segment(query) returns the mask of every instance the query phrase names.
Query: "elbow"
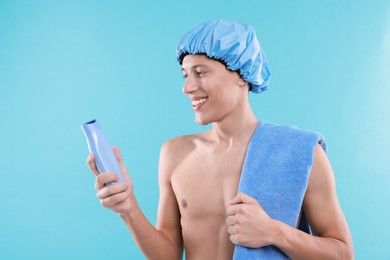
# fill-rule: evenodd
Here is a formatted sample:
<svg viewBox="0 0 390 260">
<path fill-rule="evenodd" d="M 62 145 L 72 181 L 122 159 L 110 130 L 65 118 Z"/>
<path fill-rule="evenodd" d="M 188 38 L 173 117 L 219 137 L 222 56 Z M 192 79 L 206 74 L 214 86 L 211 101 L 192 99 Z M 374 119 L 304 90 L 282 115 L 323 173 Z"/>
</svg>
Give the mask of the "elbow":
<svg viewBox="0 0 390 260">
<path fill-rule="evenodd" d="M 163 252 L 165 253 L 158 255 L 160 256 L 154 257 L 146 257 L 147 260 L 181 260 L 182 258 L 182 254 L 165 254 L 168 252 Z"/>
<path fill-rule="evenodd" d="M 351 239 L 346 239 L 344 240 L 340 239 L 336 239 L 336 244 L 334 244 L 332 257 L 331 258 L 329 254 L 328 260 L 329 258 L 333 259 L 352 260 L 354 259 L 354 249 L 353 244 Z"/>
<path fill-rule="evenodd" d="M 349 245 L 347 249 L 346 259 L 351 260 L 355 259 L 354 258 L 354 250 L 353 245 Z"/>
<path fill-rule="evenodd" d="M 352 242 L 348 243 L 343 243 L 342 257 L 341 257 L 338 259 L 353 260 L 354 258 L 354 248 Z"/>
</svg>

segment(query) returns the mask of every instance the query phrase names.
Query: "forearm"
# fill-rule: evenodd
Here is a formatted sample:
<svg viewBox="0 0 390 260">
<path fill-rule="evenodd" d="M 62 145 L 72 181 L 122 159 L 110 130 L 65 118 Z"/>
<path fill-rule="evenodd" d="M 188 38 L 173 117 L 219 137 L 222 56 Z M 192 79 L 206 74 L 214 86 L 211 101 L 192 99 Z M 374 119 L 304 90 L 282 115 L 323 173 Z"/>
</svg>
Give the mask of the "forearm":
<svg viewBox="0 0 390 260">
<path fill-rule="evenodd" d="M 179 246 L 169 239 L 165 234 L 154 227 L 147 219 L 141 210 L 134 196 L 133 203 L 133 209 L 129 214 L 120 215 L 123 220 L 128 228 L 138 246 L 143 253 L 147 258 L 152 260 L 157 259 L 181 259 L 182 250 Z"/>
<path fill-rule="evenodd" d="M 275 221 L 276 230 L 276 234 L 273 240 L 273 244 L 293 259 L 353 259 L 353 252 L 352 245 L 350 245 L 345 241 L 332 237 L 319 237 L 310 235 L 279 221 Z"/>
</svg>

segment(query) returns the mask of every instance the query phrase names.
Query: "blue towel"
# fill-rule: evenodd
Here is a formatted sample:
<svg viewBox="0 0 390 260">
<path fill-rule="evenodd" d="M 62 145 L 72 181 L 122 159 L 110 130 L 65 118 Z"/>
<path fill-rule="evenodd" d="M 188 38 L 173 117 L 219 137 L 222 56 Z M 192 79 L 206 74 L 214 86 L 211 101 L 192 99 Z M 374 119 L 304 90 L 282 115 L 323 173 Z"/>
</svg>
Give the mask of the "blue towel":
<svg viewBox="0 0 390 260">
<path fill-rule="evenodd" d="M 303 201 L 307 186 L 309 176 L 312 166 L 314 150 L 318 142 L 326 152 L 326 145 L 323 136 L 319 133 L 302 130 L 292 126 L 279 126 L 262 120 L 257 127 L 250 140 L 244 162 L 238 190 L 256 199 L 271 218 L 281 221 L 295 228 L 298 226 L 304 231 L 310 233 L 310 228 L 305 220 L 305 215 L 302 216 L 300 223 L 298 223 Z M 273 246 L 269 246 L 253 249 L 238 245 L 235 246 L 233 259 L 237 260 L 258 259 L 288 259 L 290 258 L 277 248 Z"/>
</svg>

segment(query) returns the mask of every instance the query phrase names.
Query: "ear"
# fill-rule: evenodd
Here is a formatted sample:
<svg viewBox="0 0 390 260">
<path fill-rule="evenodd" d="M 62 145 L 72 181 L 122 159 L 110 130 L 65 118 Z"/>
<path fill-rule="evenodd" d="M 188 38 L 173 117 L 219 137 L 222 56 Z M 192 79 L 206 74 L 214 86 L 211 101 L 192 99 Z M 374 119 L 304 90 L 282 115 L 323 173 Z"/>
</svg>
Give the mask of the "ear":
<svg viewBox="0 0 390 260">
<path fill-rule="evenodd" d="M 241 78 L 243 77 L 239 77 L 237 80 L 237 85 L 240 87 L 248 87 L 249 89 L 249 85 L 247 81 L 246 83 L 246 81 Z"/>
</svg>

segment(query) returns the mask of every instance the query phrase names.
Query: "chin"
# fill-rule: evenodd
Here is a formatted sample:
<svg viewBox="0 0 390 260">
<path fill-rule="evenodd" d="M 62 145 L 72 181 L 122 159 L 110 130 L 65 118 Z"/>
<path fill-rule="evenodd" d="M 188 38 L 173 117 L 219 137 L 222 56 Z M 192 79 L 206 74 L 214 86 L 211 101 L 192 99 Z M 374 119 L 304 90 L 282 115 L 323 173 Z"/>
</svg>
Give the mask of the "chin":
<svg viewBox="0 0 390 260">
<path fill-rule="evenodd" d="M 200 125 L 207 125 L 211 123 L 211 121 L 205 118 L 195 117 L 195 122 Z"/>
</svg>

